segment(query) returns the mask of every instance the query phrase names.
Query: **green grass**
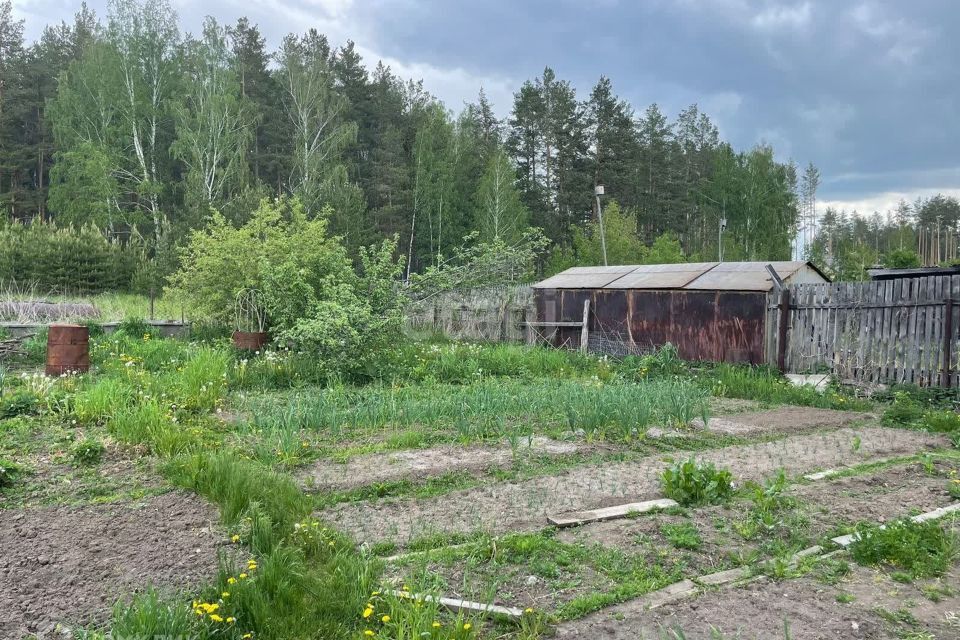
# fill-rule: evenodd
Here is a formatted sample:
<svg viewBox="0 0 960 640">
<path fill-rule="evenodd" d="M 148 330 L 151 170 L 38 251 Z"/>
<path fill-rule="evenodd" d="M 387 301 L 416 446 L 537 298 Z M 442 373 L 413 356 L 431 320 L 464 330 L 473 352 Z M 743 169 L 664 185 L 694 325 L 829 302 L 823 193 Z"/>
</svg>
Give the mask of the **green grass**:
<svg viewBox="0 0 960 640">
<path fill-rule="evenodd" d="M 898 520 L 885 525 L 861 524 L 856 529 L 857 538 L 850 546 L 850 553 L 858 563 L 866 565 L 888 565 L 915 578 L 943 575 L 960 551 L 960 542 L 955 534 L 934 521 L 916 523 L 909 520 Z"/>
<path fill-rule="evenodd" d="M 697 550 L 701 548 L 703 543 L 702 538 L 698 529 L 695 524 L 687 522 L 674 524 L 668 523 L 661 524 L 660 529 L 661 533 L 671 545 L 678 549 Z"/>
</svg>

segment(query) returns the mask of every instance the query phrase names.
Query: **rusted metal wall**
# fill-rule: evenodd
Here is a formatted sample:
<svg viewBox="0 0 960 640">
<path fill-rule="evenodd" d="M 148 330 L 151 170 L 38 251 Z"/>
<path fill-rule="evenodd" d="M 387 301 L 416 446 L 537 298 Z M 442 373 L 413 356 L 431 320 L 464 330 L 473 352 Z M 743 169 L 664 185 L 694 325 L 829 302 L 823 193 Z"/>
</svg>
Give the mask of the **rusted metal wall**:
<svg viewBox="0 0 960 640">
<path fill-rule="evenodd" d="M 635 348 L 651 349 L 669 342 L 676 346 L 682 358 L 692 360 L 762 363 L 764 359 L 766 293 L 753 292 L 662 290 L 549 290 L 536 291 L 538 318 L 543 321 L 582 321 L 583 300 L 591 299 L 589 326 L 590 334 L 608 340 L 619 339 Z M 573 347 L 580 346 L 580 328 L 560 327 L 556 335 L 555 344 Z"/>
</svg>

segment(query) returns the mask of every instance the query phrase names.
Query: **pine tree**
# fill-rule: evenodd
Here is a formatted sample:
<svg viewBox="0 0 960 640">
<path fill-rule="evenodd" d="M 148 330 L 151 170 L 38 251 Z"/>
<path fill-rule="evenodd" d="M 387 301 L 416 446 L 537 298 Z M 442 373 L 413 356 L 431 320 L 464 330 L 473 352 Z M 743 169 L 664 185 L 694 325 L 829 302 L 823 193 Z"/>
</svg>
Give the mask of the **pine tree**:
<svg viewBox="0 0 960 640">
<path fill-rule="evenodd" d="M 269 70 L 271 55 L 267 52 L 265 41 L 256 25 L 251 25 L 246 18 L 241 18 L 229 30 L 232 51 L 236 66 L 241 100 L 249 105 L 254 123 L 250 152 L 249 170 L 255 180 L 263 183 L 276 193 L 281 191 L 290 169 L 289 165 L 290 147 L 281 96 L 281 88 Z"/>
</svg>

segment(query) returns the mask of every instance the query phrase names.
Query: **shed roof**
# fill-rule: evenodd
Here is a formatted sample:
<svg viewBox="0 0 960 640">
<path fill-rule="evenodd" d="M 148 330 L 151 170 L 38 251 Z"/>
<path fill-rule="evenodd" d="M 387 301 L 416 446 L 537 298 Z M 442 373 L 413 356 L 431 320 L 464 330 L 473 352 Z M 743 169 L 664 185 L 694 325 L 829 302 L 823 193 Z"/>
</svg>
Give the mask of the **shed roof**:
<svg viewBox="0 0 960 640">
<path fill-rule="evenodd" d="M 787 280 L 799 271 L 808 266 L 827 281 L 826 277 L 810 263 L 801 261 L 791 262 L 780 261 L 776 262 L 722 262 L 619 266 L 613 267 L 574 267 L 533 285 L 534 288 L 549 289 L 677 289 L 700 290 L 768 291 L 775 286 L 765 266 L 770 263 L 782 280 Z"/>
</svg>

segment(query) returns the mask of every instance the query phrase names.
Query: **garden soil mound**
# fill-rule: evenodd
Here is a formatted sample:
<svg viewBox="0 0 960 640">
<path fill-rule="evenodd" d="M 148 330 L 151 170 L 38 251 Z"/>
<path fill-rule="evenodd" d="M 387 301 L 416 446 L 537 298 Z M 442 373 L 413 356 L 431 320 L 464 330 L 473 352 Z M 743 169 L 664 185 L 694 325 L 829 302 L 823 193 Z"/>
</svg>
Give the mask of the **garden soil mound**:
<svg viewBox="0 0 960 640">
<path fill-rule="evenodd" d="M 710 418 L 707 424 L 707 429 L 713 432 L 739 436 L 747 436 L 765 433 L 794 433 L 799 431 L 842 427 L 874 417 L 869 414 L 808 407 L 785 406 L 769 410 L 741 413 L 730 416 L 719 416 Z M 703 422 L 699 418 L 694 420 L 694 426 L 702 428 Z"/>
<path fill-rule="evenodd" d="M 0 511 L 0 638 L 20 638 L 27 634 L 43 636 L 52 632 L 58 623 L 69 627 L 104 621 L 117 598 L 152 585 L 160 589 L 192 587 L 215 573 L 217 561 L 216 548 L 225 536 L 216 527 L 218 516 L 216 509 L 194 496 L 179 492 L 172 492 L 139 502 L 89 506 L 69 506 Z"/>
<path fill-rule="evenodd" d="M 322 460 L 309 467 L 301 477 L 301 484 L 308 489 L 346 490 L 373 484 L 393 481 L 422 479 L 459 471 L 479 471 L 510 466 L 516 457 L 537 456 L 557 456 L 573 454 L 587 447 L 571 442 L 563 442 L 541 437 L 535 437 L 530 440 L 521 438 L 514 449 L 509 446 L 489 447 L 480 446 L 464 447 L 455 445 L 357 456 L 344 463 L 328 460 Z"/>
</svg>

